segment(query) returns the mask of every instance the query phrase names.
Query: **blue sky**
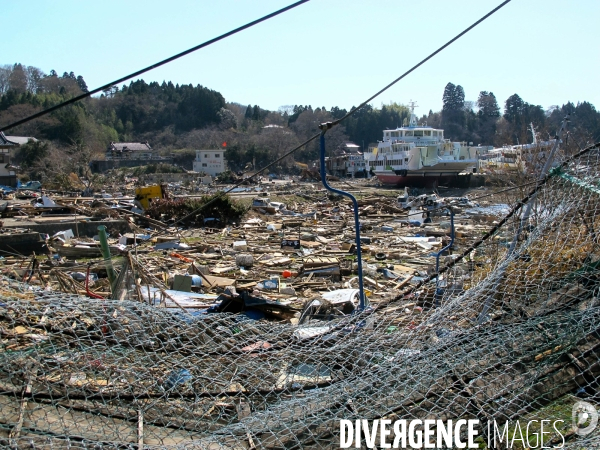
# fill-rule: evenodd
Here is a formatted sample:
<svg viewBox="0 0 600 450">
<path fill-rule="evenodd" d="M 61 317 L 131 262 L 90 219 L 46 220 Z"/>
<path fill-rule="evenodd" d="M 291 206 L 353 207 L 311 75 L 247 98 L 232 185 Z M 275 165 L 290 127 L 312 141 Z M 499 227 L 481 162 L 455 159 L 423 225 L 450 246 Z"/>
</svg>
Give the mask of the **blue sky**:
<svg viewBox="0 0 600 450">
<path fill-rule="evenodd" d="M 200 84 L 220 92 L 226 100 L 276 110 L 282 105 L 305 104 L 316 106 L 349 108 L 363 101 L 501 2 L 497 0 L 371 0 L 313 0 L 297 8 L 142 76 L 147 81 Z M 289 4 L 293 0 L 128 0 L 124 2 L 113 0 L 2 0 L 2 39 L 0 45 L 0 64 L 20 63 L 58 72 L 71 71 L 83 76 L 90 88 L 94 88 L 210 39 Z M 509 95 L 517 93 L 527 102 L 547 107 L 569 101 L 589 101 L 600 109 L 600 90 L 597 85 L 600 55 L 597 22 L 600 12 L 600 0 L 513 0 L 509 4 L 447 49 L 372 102 L 375 107 L 392 101 L 405 104 L 412 99 L 418 102 L 417 114 L 441 110 L 443 88 L 449 81 L 463 86 L 467 100 L 475 101 L 481 89 L 494 92 L 501 106 Z"/>
</svg>

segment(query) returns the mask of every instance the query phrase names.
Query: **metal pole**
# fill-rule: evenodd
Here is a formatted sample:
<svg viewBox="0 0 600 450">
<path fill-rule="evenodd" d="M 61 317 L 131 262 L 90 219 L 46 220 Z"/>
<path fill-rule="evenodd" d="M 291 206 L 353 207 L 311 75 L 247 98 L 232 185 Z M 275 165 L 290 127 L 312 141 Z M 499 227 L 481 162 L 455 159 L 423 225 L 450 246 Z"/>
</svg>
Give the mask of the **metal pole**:
<svg viewBox="0 0 600 450">
<path fill-rule="evenodd" d="M 112 264 L 110 250 L 108 244 L 107 237 L 104 224 L 98 227 L 101 250 L 105 264 L 106 269 L 110 284 L 112 294 L 114 286 L 116 279 L 116 274 Z"/>
<path fill-rule="evenodd" d="M 455 237 L 454 218 L 454 213 L 451 207 L 446 208 L 450 211 L 451 227 L 451 240 L 449 244 L 445 247 L 435 254 L 436 260 L 436 289 L 434 297 L 435 299 L 435 307 L 440 306 L 442 295 L 443 297 L 443 290 L 440 290 L 439 285 L 439 261 L 440 257 L 444 252 L 452 247 L 454 242 Z"/>
<path fill-rule="evenodd" d="M 325 165 L 325 133 L 327 129 L 331 128 L 332 124 L 329 122 L 318 126 L 321 130 L 320 141 L 320 173 L 323 185 L 327 190 L 351 199 L 353 203 L 355 227 L 355 238 L 357 254 L 359 290 L 359 310 L 364 310 L 366 304 L 363 283 L 362 258 L 361 253 L 360 230 L 358 204 L 356 198 L 348 192 L 342 191 L 329 186 L 326 180 Z"/>
</svg>

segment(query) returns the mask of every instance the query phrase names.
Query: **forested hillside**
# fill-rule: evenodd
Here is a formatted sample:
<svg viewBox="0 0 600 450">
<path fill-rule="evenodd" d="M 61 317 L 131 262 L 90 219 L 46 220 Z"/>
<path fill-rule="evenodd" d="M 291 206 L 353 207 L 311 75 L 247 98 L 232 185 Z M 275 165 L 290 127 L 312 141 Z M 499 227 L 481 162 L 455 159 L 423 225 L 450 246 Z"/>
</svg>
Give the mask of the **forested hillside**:
<svg viewBox="0 0 600 450">
<path fill-rule="evenodd" d="M 9 135 L 34 136 L 42 142 L 24 147 L 17 162 L 32 176 L 64 169 L 54 167 L 60 154 L 66 154 L 80 165 L 85 165 L 90 159 L 103 157 L 103 151 L 111 141 L 148 141 L 156 150 L 173 155 L 182 166 L 190 169 L 195 149 L 226 146 L 227 158 L 232 170 L 263 166 L 316 133 L 318 123 L 341 118 L 348 111 L 335 106 L 330 108 L 307 105 L 282 106 L 278 111 L 268 111 L 257 105 L 242 105 L 226 100 L 222 94 L 201 85 L 182 85 L 137 80 L 106 90 L 101 96 L 90 98 L 18 127 L 5 131 Z M 492 91 L 480 91 L 476 101 L 467 101 L 464 88 L 449 82 L 441 94 L 443 110 L 422 115 L 419 123 L 446 129 L 446 138 L 479 144 L 498 146 L 531 141 L 530 122 L 543 138 L 554 135 L 566 113 L 571 113 L 570 137 L 581 145 L 600 139 L 600 114 L 589 102 L 571 103 L 546 109 L 529 103 L 516 94 L 510 96 L 501 106 Z M 0 67 L 0 127 L 78 95 L 88 89 L 83 77 L 72 72 L 65 72 L 60 76 L 53 70 L 46 74 L 39 68 L 15 64 Z M 328 146 L 333 149 L 347 141 L 352 141 L 365 148 L 380 139 L 383 129 L 407 125 L 410 112 L 406 106 L 393 103 L 377 107 L 368 105 L 348 118 L 342 125 L 328 132 Z M 282 162 L 274 171 L 284 171 L 294 167 L 294 161 L 307 162 L 318 158 L 318 145 L 315 141 Z"/>
</svg>

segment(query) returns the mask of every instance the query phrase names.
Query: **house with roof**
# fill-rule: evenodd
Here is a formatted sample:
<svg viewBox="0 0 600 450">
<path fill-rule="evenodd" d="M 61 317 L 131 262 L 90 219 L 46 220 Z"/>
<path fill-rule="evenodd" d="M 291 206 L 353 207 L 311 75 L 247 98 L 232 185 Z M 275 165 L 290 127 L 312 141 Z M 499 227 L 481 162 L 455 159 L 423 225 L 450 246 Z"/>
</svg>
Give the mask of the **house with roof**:
<svg viewBox="0 0 600 450">
<path fill-rule="evenodd" d="M 91 171 L 96 173 L 118 168 L 123 167 L 134 167 L 160 163 L 169 164 L 173 164 L 173 158 L 160 156 L 160 154 L 150 146 L 151 145 L 147 142 L 111 142 L 107 147 L 104 160 L 94 160 L 90 162 Z"/>
<path fill-rule="evenodd" d="M 11 153 L 22 144 L 16 142 L 4 135 L 4 133 L 0 131 L 0 185 L 15 187 L 17 186 L 17 180 L 16 173 L 10 164 L 11 157 Z"/>
<path fill-rule="evenodd" d="M 160 159 L 148 142 L 137 142 L 119 143 L 111 142 L 108 146 L 105 155 L 106 160 L 143 160 Z"/>
<path fill-rule="evenodd" d="M 336 176 L 353 178 L 366 176 L 366 167 L 363 155 L 360 146 L 352 142 L 345 142 L 335 149 L 332 157 L 326 159 L 326 167 L 328 172 Z"/>
</svg>

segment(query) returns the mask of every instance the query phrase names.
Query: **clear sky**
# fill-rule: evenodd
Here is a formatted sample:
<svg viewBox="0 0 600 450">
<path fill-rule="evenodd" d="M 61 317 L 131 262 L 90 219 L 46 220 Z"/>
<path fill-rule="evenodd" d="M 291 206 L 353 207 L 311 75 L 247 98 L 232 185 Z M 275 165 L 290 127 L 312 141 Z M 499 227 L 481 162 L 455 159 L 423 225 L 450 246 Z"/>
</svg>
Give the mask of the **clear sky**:
<svg viewBox="0 0 600 450">
<path fill-rule="evenodd" d="M 275 110 L 281 106 L 299 104 L 317 106 L 349 108 L 363 101 L 501 2 L 497 0 L 313 0 L 297 8 L 142 76 L 147 81 L 199 84 L 218 91 L 229 101 Z M 2 37 L 0 43 L 0 64 L 20 63 L 38 67 L 44 71 L 73 72 L 84 77 L 90 90 L 182 51 L 290 4 L 294 0 L 52 0 L 2 0 Z M 600 40 L 597 35 L 600 0 L 513 0 L 497 13 L 371 103 L 378 108 L 382 103 L 418 101 L 418 115 L 441 109 L 443 88 L 449 81 L 463 86 L 467 100 L 476 101 L 479 91 L 493 91 L 502 107 L 508 96 L 517 93 L 527 102 L 547 106 L 587 100 L 600 109 L 599 71 L 600 67 Z"/>
</svg>

